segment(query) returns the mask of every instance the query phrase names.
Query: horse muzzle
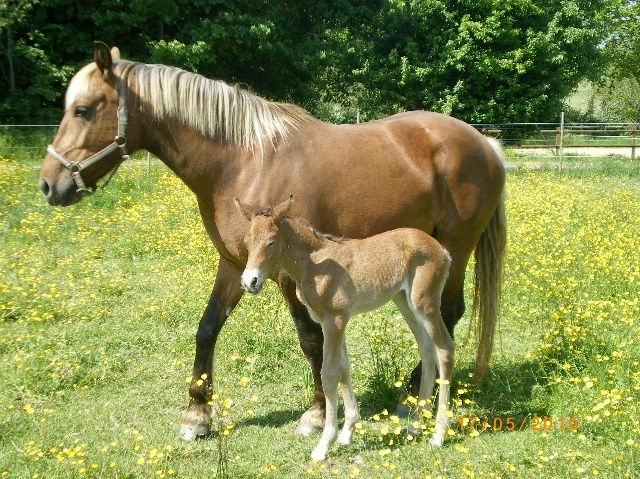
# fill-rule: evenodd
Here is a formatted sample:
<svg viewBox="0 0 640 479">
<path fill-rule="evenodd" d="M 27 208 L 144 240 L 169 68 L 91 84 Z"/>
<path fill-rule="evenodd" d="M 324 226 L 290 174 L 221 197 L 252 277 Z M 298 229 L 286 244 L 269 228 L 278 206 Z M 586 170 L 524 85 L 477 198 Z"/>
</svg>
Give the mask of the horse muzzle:
<svg viewBox="0 0 640 479">
<path fill-rule="evenodd" d="M 46 178 L 40 178 L 38 185 L 48 204 L 52 206 L 68 206 L 79 202 L 86 195 L 78 192 L 75 183 L 70 177 L 67 182 L 65 178 L 63 178 L 55 182 Z"/>
<path fill-rule="evenodd" d="M 254 269 L 250 270 L 245 270 L 242 275 L 241 280 L 241 287 L 246 291 L 252 294 L 258 294 L 263 286 L 265 279 L 263 274 L 259 270 Z"/>
</svg>

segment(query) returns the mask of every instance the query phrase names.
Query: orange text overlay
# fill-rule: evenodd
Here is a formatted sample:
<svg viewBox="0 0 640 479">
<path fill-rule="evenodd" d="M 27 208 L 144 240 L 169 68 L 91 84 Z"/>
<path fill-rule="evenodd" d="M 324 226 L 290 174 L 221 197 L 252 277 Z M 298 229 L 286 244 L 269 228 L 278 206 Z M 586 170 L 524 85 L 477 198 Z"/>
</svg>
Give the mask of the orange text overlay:
<svg viewBox="0 0 640 479">
<path fill-rule="evenodd" d="M 459 427 L 461 431 L 465 430 L 470 432 L 474 431 L 481 432 L 487 430 L 491 430 L 495 432 L 503 431 L 526 430 L 539 431 L 539 432 L 556 430 L 576 432 L 578 429 L 578 419 L 571 417 L 557 417 L 539 416 L 535 415 L 520 418 L 512 417 L 473 417 L 467 416 L 458 418 Z"/>
</svg>

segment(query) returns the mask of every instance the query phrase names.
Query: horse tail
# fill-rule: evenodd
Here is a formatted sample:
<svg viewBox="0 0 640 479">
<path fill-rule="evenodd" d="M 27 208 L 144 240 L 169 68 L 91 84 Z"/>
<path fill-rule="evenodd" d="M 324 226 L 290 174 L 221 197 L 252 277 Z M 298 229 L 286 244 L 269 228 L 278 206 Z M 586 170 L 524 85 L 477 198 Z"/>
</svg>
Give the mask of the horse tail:
<svg viewBox="0 0 640 479">
<path fill-rule="evenodd" d="M 497 324 L 502 290 L 504 260 L 507 240 L 507 224 L 504 201 L 505 197 L 503 188 L 499 201 L 487 226 L 483 232 L 475 249 L 475 270 L 474 293 L 472 311 L 472 318 L 476 318 L 477 334 L 479 341 L 474 374 L 476 381 L 480 382 L 486 375 L 493 347 L 494 336 Z M 494 150 L 502 159 L 503 157 L 499 141 L 489 139 L 490 144 Z"/>
</svg>

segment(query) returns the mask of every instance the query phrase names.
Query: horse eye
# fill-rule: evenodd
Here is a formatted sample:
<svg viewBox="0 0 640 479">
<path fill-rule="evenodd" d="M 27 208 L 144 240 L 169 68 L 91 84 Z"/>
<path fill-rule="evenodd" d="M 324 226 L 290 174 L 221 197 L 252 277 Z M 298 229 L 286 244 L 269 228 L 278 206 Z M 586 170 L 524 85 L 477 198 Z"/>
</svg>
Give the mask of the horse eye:
<svg viewBox="0 0 640 479">
<path fill-rule="evenodd" d="M 79 106 L 75 108 L 75 115 L 76 117 L 85 118 L 88 116 L 89 110 L 87 107 L 81 106 Z"/>
<path fill-rule="evenodd" d="M 268 243 L 267 248 L 272 248 L 275 244 L 275 240 L 273 240 Z"/>
</svg>

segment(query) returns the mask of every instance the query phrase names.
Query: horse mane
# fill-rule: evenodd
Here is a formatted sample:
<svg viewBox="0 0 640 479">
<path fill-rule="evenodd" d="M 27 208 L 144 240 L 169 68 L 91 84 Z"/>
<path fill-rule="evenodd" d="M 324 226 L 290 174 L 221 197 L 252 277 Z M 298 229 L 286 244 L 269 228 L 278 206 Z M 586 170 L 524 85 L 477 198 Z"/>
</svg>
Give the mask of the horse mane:
<svg viewBox="0 0 640 479">
<path fill-rule="evenodd" d="M 269 141 L 274 147 L 279 138 L 285 139 L 290 131 L 302 123 L 315 120 L 307 111 L 295 105 L 268 101 L 236 85 L 231 86 L 222 81 L 209 79 L 203 76 L 174 67 L 162 65 L 135 63 L 122 60 L 114 62 L 119 72 L 129 69 L 126 80 L 127 84 L 136 86 L 141 109 L 158 120 L 167 117 L 173 118 L 207 136 L 253 150 L 256 146 L 261 149 L 264 142 Z M 89 89 L 89 79 L 96 67 L 94 62 L 80 70 L 72 80 L 67 91 L 66 104 L 68 108 L 76 96 Z"/>
<path fill-rule="evenodd" d="M 158 119 L 169 116 L 211 138 L 216 138 L 251 150 L 256 146 L 262 148 L 263 141 L 267 140 L 274 145 L 278 138 L 285 138 L 291 129 L 313 118 L 303 109 L 295 105 L 267 101 L 252 93 L 237 86 L 231 86 L 222 81 L 211 79 L 173 67 L 158 65 L 137 64 L 130 70 L 129 77 L 136 83 L 142 109 Z"/>
</svg>

